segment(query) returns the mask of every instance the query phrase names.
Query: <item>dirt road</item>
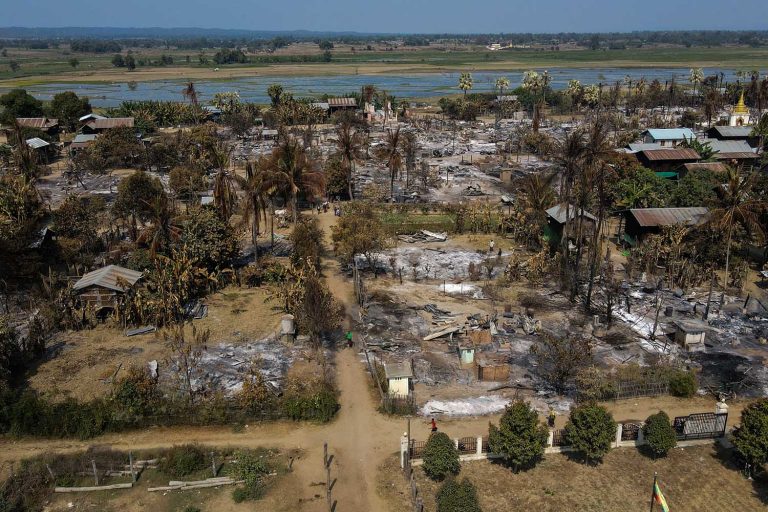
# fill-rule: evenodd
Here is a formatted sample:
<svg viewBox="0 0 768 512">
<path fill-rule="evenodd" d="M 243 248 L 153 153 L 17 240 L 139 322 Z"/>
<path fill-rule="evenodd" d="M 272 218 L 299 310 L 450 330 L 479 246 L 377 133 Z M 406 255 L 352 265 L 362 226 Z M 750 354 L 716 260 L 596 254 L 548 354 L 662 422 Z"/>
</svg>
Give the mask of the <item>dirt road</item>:
<svg viewBox="0 0 768 512">
<path fill-rule="evenodd" d="M 302 455 L 294 464 L 291 479 L 271 492 L 268 499 L 273 510 L 317 512 L 327 511 L 324 495 L 325 472 L 322 465 L 323 443 L 327 442 L 333 456 L 332 477 L 338 480 L 332 492 L 339 512 L 352 511 L 386 512 L 391 509 L 377 491 L 378 470 L 388 458 L 398 451 L 400 437 L 406 429 L 406 420 L 379 415 L 361 356 L 355 349 L 344 348 L 336 353 L 336 380 L 340 391 L 341 410 L 332 423 L 321 425 L 306 423 L 280 422 L 252 425 L 237 433 L 226 427 L 190 428 L 158 428 L 107 435 L 88 441 L 23 439 L 18 441 L 5 440 L 0 443 L 0 463 L 5 471 L 11 463 L 46 452 L 63 452 L 82 451 L 93 445 L 108 446 L 122 450 L 137 450 L 167 447 L 177 444 L 192 443 L 223 447 L 271 447 L 287 450 L 299 449 Z M 709 399 L 682 400 L 668 398 L 627 400 L 607 404 L 618 419 L 643 418 L 662 407 L 671 413 L 707 411 L 715 404 Z M 347 307 L 347 314 L 355 314 L 351 283 L 339 271 L 338 262 L 327 258 L 324 262 L 324 272 L 329 288 Z M 498 422 L 498 416 L 439 421 L 439 427 L 453 437 L 486 435 L 489 421 Z M 412 424 L 412 434 L 415 439 L 425 439 L 429 432 L 428 421 L 416 418 Z M 319 216 L 320 227 L 324 230 L 326 239 L 330 238 L 330 228 L 336 219 L 331 212 Z"/>
</svg>

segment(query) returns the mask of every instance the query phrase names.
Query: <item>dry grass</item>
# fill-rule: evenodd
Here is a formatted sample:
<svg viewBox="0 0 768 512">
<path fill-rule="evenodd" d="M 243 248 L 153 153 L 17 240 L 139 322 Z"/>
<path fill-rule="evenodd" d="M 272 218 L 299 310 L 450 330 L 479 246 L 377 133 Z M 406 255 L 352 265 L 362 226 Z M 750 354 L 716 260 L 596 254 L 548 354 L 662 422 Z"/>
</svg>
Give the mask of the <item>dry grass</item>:
<svg viewBox="0 0 768 512">
<path fill-rule="evenodd" d="M 460 478 L 468 477 L 477 487 L 483 511 L 519 510 L 554 511 L 588 510 L 593 511 L 639 511 L 648 509 L 654 471 L 658 472 L 660 484 L 671 510 L 676 512 L 695 511 L 764 511 L 768 505 L 768 482 L 764 479 L 754 482 L 746 480 L 728 461 L 728 453 L 719 453 L 712 444 L 673 450 L 667 458 L 654 461 L 633 449 L 613 450 L 598 467 L 590 467 L 561 455 L 548 455 L 544 461 L 532 470 L 515 474 L 503 466 L 485 461 L 463 463 Z M 434 497 L 439 485 L 427 479 L 419 468 L 416 473 L 427 511 L 435 511 Z M 395 471 L 390 487 L 394 489 L 397 480 L 402 480 L 401 473 Z"/>
<path fill-rule="evenodd" d="M 111 390 L 110 378 L 122 363 L 121 372 L 133 364 L 143 366 L 152 360 L 163 361 L 170 355 L 164 344 L 151 334 L 133 337 L 125 337 L 122 329 L 106 324 L 91 330 L 64 333 L 60 338 L 64 345 L 60 354 L 39 366 L 29 380 L 32 387 L 39 391 L 50 393 L 60 398 L 69 396 L 82 400 L 103 396 Z M 194 321 L 198 330 L 208 329 L 211 333 L 210 343 L 215 345 L 223 342 L 236 343 L 262 338 L 276 331 L 279 324 L 280 312 L 273 309 L 273 304 L 265 302 L 268 294 L 264 288 L 251 289 L 230 287 L 207 298 L 209 313 L 206 318 Z"/>
</svg>

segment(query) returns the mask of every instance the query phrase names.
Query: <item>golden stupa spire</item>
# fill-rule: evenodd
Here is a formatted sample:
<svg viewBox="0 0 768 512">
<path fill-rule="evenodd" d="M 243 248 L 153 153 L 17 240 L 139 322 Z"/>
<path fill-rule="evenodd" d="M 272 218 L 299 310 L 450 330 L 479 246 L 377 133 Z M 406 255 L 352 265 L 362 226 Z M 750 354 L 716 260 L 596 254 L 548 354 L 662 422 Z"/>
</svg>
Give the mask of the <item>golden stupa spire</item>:
<svg viewBox="0 0 768 512">
<path fill-rule="evenodd" d="M 749 109 L 746 105 L 744 99 L 744 93 L 742 90 L 738 104 L 735 107 L 733 112 L 736 114 L 748 114 L 750 113 Z"/>
</svg>

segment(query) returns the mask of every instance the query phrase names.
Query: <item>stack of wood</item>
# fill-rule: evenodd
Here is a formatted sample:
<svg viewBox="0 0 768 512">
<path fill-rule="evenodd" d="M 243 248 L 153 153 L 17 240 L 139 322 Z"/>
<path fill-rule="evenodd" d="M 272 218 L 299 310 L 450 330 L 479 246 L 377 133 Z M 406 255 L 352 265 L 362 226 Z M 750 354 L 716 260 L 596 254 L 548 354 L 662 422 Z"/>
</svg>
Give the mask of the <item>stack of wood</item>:
<svg viewBox="0 0 768 512">
<path fill-rule="evenodd" d="M 180 490 L 197 489 L 215 487 L 226 485 L 239 484 L 244 483 L 244 480 L 235 480 L 230 477 L 216 477 L 198 481 L 170 481 L 168 486 L 154 487 L 147 488 L 149 492 L 161 491 Z"/>
</svg>

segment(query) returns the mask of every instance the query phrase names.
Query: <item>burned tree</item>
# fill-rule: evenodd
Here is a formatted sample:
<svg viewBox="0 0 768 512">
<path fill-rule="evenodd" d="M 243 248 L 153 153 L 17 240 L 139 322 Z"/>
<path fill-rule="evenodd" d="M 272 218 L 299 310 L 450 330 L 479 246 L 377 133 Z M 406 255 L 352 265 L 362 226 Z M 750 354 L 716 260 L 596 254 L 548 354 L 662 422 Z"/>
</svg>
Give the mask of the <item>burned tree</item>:
<svg viewBox="0 0 768 512">
<path fill-rule="evenodd" d="M 570 334 L 559 336 L 546 332 L 529 350 L 536 360 L 542 377 L 560 393 L 563 393 L 581 368 L 587 367 L 592 361 L 592 349 L 588 339 L 580 335 Z"/>
<path fill-rule="evenodd" d="M 187 339 L 184 325 L 178 325 L 165 330 L 162 334 L 162 338 L 168 347 L 171 354 L 167 360 L 168 365 L 175 370 L 180 383 L 181 391 L 187 395 L 190 404 L 194 404 L 195 390 L 193 382 L 197 375 L 202 355 L 210 336 L 210 331 L 206 330 L 198 332 L 195 326 L 192 326 L 191 339 Z"/>
</svg>

